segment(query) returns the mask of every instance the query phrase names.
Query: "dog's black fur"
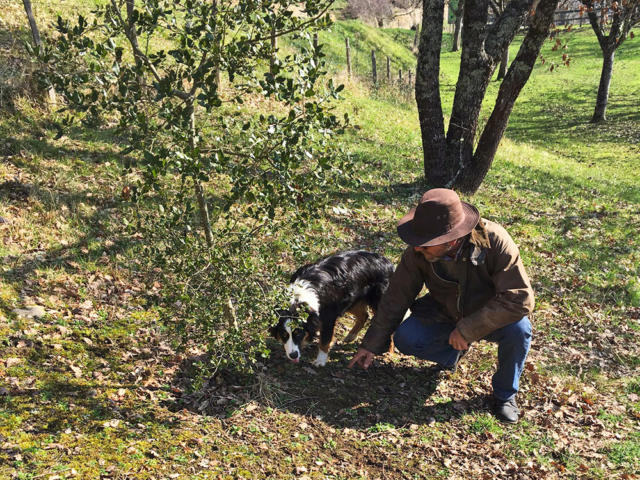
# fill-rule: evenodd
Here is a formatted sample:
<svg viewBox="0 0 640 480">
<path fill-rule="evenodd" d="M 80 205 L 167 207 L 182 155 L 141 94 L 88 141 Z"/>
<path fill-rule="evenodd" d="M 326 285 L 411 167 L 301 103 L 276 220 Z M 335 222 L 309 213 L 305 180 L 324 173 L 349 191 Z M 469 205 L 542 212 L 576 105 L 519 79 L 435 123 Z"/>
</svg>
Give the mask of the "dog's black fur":
<svg viewBox="0 0 640 480">
<path fill-rule="evenodd" d="M 384 292 L 388 285 L 389 279 L 394 270 L 393 264 L 386 258 L 378 254 L 365 251 L 345 251 L 322 259 L 314 263 L 302 266 L 293 274 L 290 280 L 291 302 L 290 309 L 278 311 L 279 323 L 270 329 L 272 335 L 284 344 L 288 359 L 298 362 L 300 354 L 300 349 L 305 342 L 313 340 L 320 332 L 320 349 L 314 365 L 325 365 L 332 342 L 337 319 L 347 312 L 353 313 L 356 318 L 355 325 L 344 340 L 352 341 L 368 319 L 367 306 L 375 311 Z M 308 317 L 300 328 L 291 329 L 292 322 L 300 319 L 303 308 L 308 310 Z"/>
</svg>

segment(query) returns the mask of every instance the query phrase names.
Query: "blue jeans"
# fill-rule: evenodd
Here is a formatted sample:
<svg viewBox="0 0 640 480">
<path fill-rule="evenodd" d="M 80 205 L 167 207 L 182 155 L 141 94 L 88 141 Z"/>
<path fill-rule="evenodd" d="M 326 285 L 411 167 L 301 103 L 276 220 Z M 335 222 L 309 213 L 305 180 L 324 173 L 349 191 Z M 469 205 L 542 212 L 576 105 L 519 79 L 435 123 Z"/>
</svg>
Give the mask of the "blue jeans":
<svg viewBox="0 0 640 480">
<path fill-rule="evenodd" d="M 503 401 L 509 400 L 515 396 L 519 387 L 519 381 L 530 346 L 532 329 L 529 319 L 525 316 L 519 321 L 496 330 L 482 339 L 491 342 L 498 343 L 498 368 L 492 378 L 493 393 L 496 398 Z M 404 354 L 432 361 L 444 366 L 454 366 L 461 352 L 453 348 L 448 342 L 449 336 L 456 325 L 449 323 L 429 323 L 419 317 L 411 315 L 399 326 L 394 335 L 394 343 L 398 350 Z"/>
</svg>

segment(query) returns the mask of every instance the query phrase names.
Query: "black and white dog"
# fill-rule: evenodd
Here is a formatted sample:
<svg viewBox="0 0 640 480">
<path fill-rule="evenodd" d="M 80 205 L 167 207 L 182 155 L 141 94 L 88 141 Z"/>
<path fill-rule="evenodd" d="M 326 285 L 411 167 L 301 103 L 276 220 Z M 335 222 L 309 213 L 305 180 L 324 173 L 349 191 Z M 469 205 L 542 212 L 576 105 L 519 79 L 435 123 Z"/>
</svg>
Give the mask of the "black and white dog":
<svg viewBox="0 0 640 480">
<path fill-rule="evenodd" d="M 296 363 L 300 360 L 301 348 L 305 343 L 313 340 L 319 332 L 320 338 L 318 354 L 313 366 L 324 366 L 328 359 L 328 354 L 334 339 L 334 332 L 337 319 L 348 312 L 354 315 L 355 322 L 351 330 L 345 338 L 345 342 L 353 341 L 368 319 L 368 307 L 375 311 L 382 296 L 388 285 L 389 279 L 394 270 L 393 264 L 383 256 L 365 251 L 348 251 L 335 254 L 299 268 L 291 277 L 289 286 L 290 300 L 290 309 L 278 311 L 279 323 L 270 329 L 271 335 L 283 343 L 287 357 Z M 308 313 L 307 319 L 303 323 L 301 315 L 305 309 Z"/>
</svg>

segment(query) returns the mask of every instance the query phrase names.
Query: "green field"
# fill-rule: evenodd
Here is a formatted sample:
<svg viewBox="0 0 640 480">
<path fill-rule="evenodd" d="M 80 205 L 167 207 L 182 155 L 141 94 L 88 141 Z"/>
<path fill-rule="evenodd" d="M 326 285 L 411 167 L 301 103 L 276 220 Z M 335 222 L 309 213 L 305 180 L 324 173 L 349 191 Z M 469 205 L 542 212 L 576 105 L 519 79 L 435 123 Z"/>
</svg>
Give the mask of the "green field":
<svg viewBox="0 0 640 480">
<path fill-rule="evenodd" d="M 483 342 L 476 344 L 453 377 L 437 381 L 427 363 L 399 355 L 380 358 L 368 372 L 345 369 L 357 345 L 337 344 L 325 369 L 287 363 L 275 342 L 261 372 L 248 379 L 225 371 L 196 393 L 189 390 L 189 364 L 198 351 L 178 352 L 150 299 L 157 286 L 136 266 L 136 238 L 124 233 L 125 203 L 120 192 L 128 180 L 122 174 L 115 140 L 109 130 L 73 129 L 58 140 L 49 115 L 28 87 L 29 68 L 20 39 L 28 36 L 20 2 L 0 2 L 0 64 L 15 66 L 0 69 L 0 218 L 0 419 L 0 479 L 114 478 L 275 478 L 630 479 L 640 474 L 640 212 L 640 41 L 628 40 L 617 52 L 606 124 L 590 125 L 602 61 L 595 37 L 588 28 L 563 34 L 567 48 L 558 54 L 547 45 L 515 107 L 495 161 L 480 190 L 468 199 L 484 216 L 505 225 L 518 244 L 535 289 L 534 340 L 518 400 L 524 415 L 517 426 L 500 425 L 487 411 L 496 348 Z M 370 86 L 367 67 L 371 48 L 394 60 L 395 69 L 415 69 L 411 31 L 371 29 L 355 21 L 341 21 L 320 35 L 332 75 L 347 85 L 337 109 L 350 115 L 352 126 L 338 141 L 353 158 L 359 184 L 348 191 L 330 191 L 332 207 L 309 219 L 298 250 L 292 254 L 274 240 L 265 263 L 283 275 L 300 263 L 343 248 L 368 248 L 397 260 L 404 246 L 395 233 L 395 223 L 424 191 L 420 134 L 412 92 L 391 85 Z M 460 53 L 443 53 L 441 80 L 445 114 L 450 110 Z M 85 2 L 68 0 L 54 6 L 33 2 L 39 19 L 69 12 Z M 351 39 L 358 76 L 347 80 L 343 58 L 345 34 Z M 13 309 L 42 305 L 46 315 L 28 319 Z M 492 82 L 483 115 L 486 119 L 500 83 Z M 571 67 L 548 67 L 564 53 L 571 55 Z M 303 356 L 315 356 L 313 346 Z"/>
</svg>

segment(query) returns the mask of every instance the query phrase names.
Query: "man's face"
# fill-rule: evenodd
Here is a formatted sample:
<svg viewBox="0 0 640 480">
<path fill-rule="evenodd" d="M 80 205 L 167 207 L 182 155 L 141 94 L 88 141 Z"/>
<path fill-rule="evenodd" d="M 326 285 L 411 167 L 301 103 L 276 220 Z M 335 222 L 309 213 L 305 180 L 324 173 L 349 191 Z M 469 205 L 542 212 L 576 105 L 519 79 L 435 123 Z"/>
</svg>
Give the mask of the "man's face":
<svg viewBox="0 0 640 480">
<path fill-rule="evenodd" d="M 420 253 L 424 256 L 427 261 L 432 262 L 436 262 L 446 256 L 450 253 L 456 250 L 458 246 L 458 240 L 454 240 L 443 244 L 432 246 L 420 246 L 414 247 L 414 251 Z"/>
</svg>

